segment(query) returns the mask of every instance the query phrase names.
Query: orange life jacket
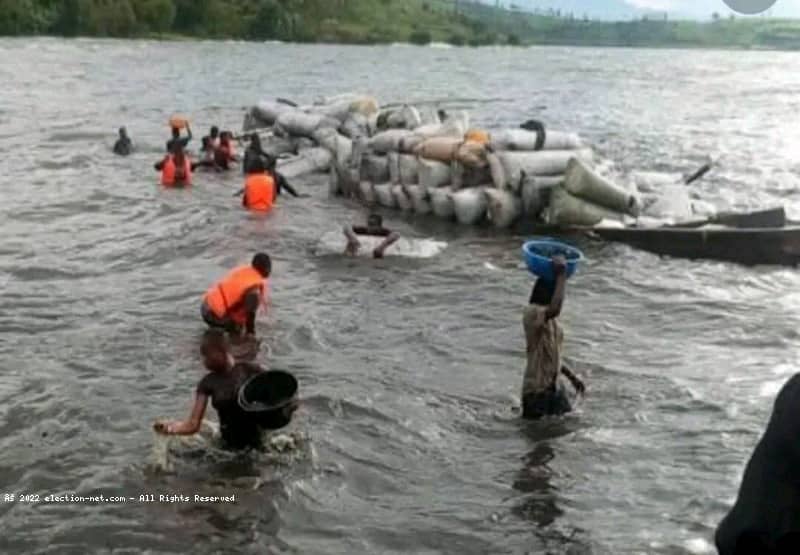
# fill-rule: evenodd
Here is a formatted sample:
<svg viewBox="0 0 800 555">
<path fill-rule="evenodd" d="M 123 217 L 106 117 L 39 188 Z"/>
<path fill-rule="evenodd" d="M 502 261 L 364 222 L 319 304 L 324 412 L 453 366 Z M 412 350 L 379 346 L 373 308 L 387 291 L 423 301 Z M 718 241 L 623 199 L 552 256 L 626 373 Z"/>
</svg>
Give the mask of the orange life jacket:
<svg viewBox="0 0 800 555">
<path fill-rule="evenodd" d="M 239 325 L 245 325 L 247 320 L 247 313 L 244 306 L 243 299 L 246 292 L 257 286 L 259 293 L 259 301 L 262 306 L 265 301 L 265 293 L 267 280 L 252 266 L 248 265 L 236 268 L 208 290 L 204 298 L 205 302 L 214 315 L 221 319 L 228 317 Z"/>
<path fill-rule="evenodd" d="M 267 212 L 271 211 L 275 200 L 275 182 L 272 176 L 265 173 L 255 173 L 247 176 L 245 183 L 244 202 L 246 207 L 251 210 Z"/>
<path fill-rule="evenodd" d="M 173 154 L 169 155 L 164 162 L 162 169 L 161 181 L 162 185 L 169 187 L 180 185 L 190 186 L 192 183 L 192 175 L 191 162 L 188 156 L 184 156 L 184 172 L 185 178 L 179 181 L 177 178 L 177 170 Z"/>
</svg>

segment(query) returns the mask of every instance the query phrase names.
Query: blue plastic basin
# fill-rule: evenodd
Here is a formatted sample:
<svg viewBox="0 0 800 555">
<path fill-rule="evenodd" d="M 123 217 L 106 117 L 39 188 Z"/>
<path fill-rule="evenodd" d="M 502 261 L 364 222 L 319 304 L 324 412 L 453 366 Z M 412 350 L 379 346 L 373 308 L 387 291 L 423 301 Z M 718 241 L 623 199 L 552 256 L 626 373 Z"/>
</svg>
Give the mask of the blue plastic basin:
<svg viewBox="0 0 800 555">
<path fill-rule="evenodd" d="M 579 263 L 584 257 L 581 251 L 575 247 L 551 238 L 538 238 L 527 241 L 522 247 L 523 257 L 529 271 L 540 278 L 550 281 L 555 281 L 552 258 L 557 255 L 564 256 L 567 262 L 566 277 L 571 277 L 577 271 Z"/>
</svg>

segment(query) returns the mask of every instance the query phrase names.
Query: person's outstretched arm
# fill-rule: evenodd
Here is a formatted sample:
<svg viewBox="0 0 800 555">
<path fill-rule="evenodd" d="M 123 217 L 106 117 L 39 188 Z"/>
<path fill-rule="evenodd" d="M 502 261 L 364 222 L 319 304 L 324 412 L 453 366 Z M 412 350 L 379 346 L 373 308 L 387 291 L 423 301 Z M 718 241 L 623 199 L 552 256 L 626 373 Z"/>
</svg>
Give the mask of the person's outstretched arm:
<svg viewBox="0 0 800 555">
<path fill-rule="evenodd" d="M 159 421 L 154 424 L 154 428 L 156 432 L 166 435 L 192 435 L 196 433 L 200 430 L 202 422 L 207 407 L 208 397 L 205 393 L 196 392 L 195 400 L 191 414 L 188 420 L 183 421 L 167 422 Z"/>
<path fill-rule="evenodd" d="M 399 233 L 395 232 L 391 232 L 387 237 L 373 252 L 373 256 L 376 258 L 382 258 L 387 248 L 389 247 L 400 239 Z"/>
<path fill-rule="evenodd" d="M 297 198 L 301 196 L 288 182 L 284 176 L 276 171 L 274 174 L 276 182 L 278 194 L 280 195 L 282 189 L 286 189 L 288 193 Z"/>
<path fill-rule="evenodd" d="M 345 252 L 345 254 L 355 255 L 360 247 L 360 243 L 352 225 L 345 225 L 343 228 L 343 232 L 347 240 L 347 246 Z"/>
</svg>

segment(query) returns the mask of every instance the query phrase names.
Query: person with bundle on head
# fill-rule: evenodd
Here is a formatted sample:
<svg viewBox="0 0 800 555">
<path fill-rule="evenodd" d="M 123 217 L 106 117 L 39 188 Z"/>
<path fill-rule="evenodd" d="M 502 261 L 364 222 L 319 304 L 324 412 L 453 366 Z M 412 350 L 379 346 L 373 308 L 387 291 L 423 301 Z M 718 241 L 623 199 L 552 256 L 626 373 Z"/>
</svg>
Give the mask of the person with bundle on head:
<svg viewBox="0 0 800 555">
<path fill-rule="evenodd" d="M 563 305 L 566 288 L 566 260 L 561 256 L 556 256 L 552 259 L 555 281 L 548 281 L 540 277 L 535 282 L 530 295 L 528 307 L 524 310 L 523 323 L 526 339 L 527 363 L 522 386 L 522 416 L 526 419 L 536 419 L 546 416 L 558 416 L 569 412 L 573 409 L 560 375 L 564 374 L 579 394 L 585 393 L 585 384 L 562 362 L 563 331 L 558 321 Z"/>
<path fill-rule="evenodd" d="M 153 166 L 156 170 L 161 172 L 161 184 L 166 187 L 187 187 L 192 185 L 192 172 L 194 167 L 189 157 L 185 152 L 181 143 L 177 143 L 172 146 L 172 151 L 167 154 L 162 161 L 158 162 Z"/>
<path fill-rule="evenodd" d="M 178 126 L 177 119 L 171 125 L 172 137 L 166 142 L 166 149 L 167 153 L 172 153 L 177 145 L 184 149 L 186 149 L 193 137 L 190 125 L 188 121 L 182 120 L 181 124 L 185 126 L 187 131 L 187 137 L 181 137 L 181 127 Z"/>
</svg>

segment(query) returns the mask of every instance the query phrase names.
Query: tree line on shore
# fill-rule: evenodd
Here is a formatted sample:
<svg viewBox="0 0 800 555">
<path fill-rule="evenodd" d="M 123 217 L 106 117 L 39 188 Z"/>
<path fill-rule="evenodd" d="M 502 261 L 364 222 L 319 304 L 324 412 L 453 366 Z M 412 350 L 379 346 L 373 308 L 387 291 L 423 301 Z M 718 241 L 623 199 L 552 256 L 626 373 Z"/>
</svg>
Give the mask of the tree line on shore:
<svg viewBox="0 0 800 555">
<path fill-rule="evenodd" d="M 800 23 L 794 21 L 716 17 L 706 23 L 647 18 L 622 22 L 602 22 L 565 14 L 530 14 L 500 9 L 482 4 L 447 0 L 0 0 L 0 35 L 42 35 L 118 37 L 187 37 L 367 44 L 401 42 L 424 44 L 435 41 L 474 46 L 497 44 L 560 44 L 595 46 L 620 46 L 773 48 L 800 49 Z"/>
</svg>

